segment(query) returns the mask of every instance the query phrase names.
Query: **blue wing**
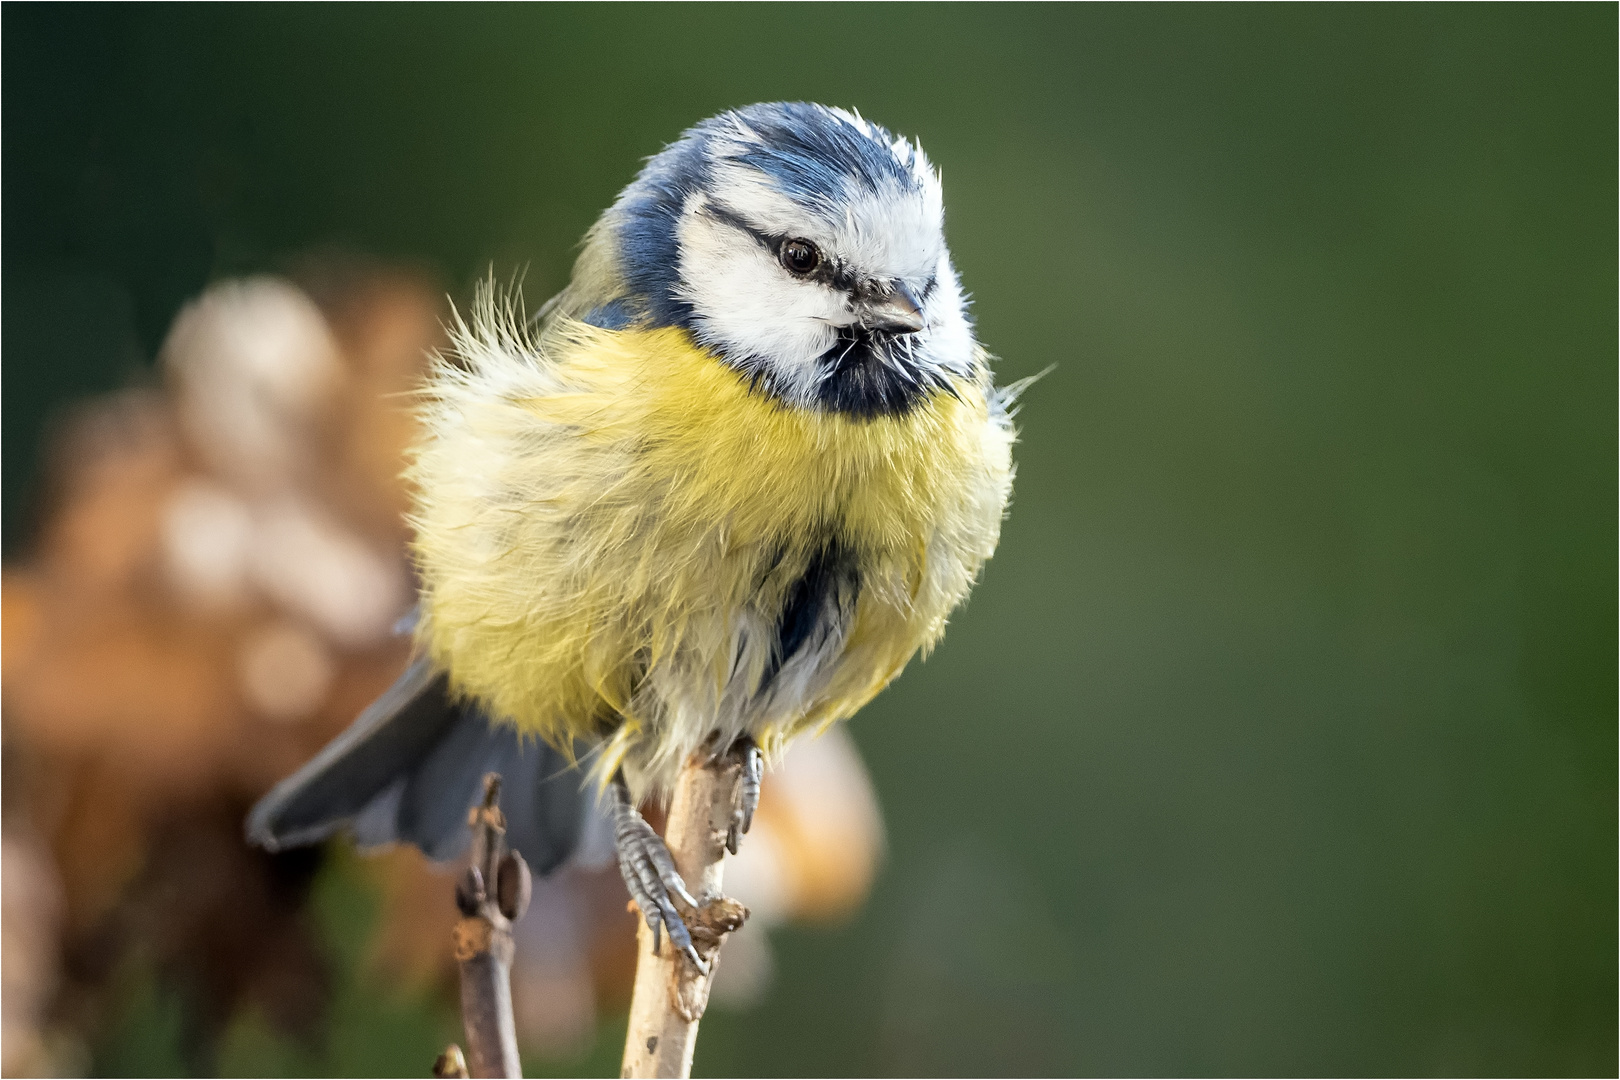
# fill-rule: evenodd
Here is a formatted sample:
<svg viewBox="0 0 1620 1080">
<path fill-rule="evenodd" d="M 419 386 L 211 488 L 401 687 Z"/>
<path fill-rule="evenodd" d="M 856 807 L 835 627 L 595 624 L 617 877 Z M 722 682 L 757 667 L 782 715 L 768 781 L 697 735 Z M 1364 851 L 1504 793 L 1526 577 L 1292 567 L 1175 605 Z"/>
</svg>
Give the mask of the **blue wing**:
<svg viewBox="0 0 1620 1080">
<path fill-rule="evenodd" d="M 433 860 L 455 859 L 469 844 L 468 810 L 481 799 L 483 774 L 494 771 L 503 777 L 501 806 L 508 822 L 507 844 L 521 852 L 534 871 L 543 874 L 559 865 L 577 849 L 599 813 L 594 792 L 583 784 L 583 776 L 560 752 L 537 740 L 523 740 L 511 726 L 495 723 L 475 704 L 450 700 L 446 675 L 419 658 L 340 735 L 297 772 L 280 783 L 253 808 L 246 825 L 248 840 L 271 850 L 316 843 L 347 827 L 363 847 L 398 842 L 413 843 Z"/>
</svg>

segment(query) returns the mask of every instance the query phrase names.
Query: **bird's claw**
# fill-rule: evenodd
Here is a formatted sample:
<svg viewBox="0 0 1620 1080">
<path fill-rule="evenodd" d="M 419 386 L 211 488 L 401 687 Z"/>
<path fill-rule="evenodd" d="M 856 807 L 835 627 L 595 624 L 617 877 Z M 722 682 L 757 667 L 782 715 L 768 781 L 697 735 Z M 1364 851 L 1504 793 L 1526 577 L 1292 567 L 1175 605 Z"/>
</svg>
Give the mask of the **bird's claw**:
<svg viewBox="0 0 1620 1080">
<path fill-rule="evenodd" d="M 631 802 L 627 789 L 621 779 L 614 782 L 615 845 L 621 876 L 653 935 L 653 954 L 660 954 L 663 934 L 706 976 L 709 969 L 696 950 L 685 922 L 675 907 L 672 898 L 678 899 L 693 910 L 699 906 L 682 879 L 665 844 Z"/>
<path fill-rule="evenodd" d="M 694 945 L 688 943 L 685 947 L 684 951 L 689 960 L 703 976 L 707 976 L 710 972 L 709 966 L 703 961 L 697 952 Z"/>
<path fill-rule="evenodd" d="M 733 810 L 727 833 L 726 848 L 733 855 L 737 854 L 741 835 L 749 831 L 759 802 L 764 768 L 763 756 L 759 747 L 751 738 L 744 736 L 733 748 L 741 756 L 743 768 L 737 803 Z"/>
</svg>

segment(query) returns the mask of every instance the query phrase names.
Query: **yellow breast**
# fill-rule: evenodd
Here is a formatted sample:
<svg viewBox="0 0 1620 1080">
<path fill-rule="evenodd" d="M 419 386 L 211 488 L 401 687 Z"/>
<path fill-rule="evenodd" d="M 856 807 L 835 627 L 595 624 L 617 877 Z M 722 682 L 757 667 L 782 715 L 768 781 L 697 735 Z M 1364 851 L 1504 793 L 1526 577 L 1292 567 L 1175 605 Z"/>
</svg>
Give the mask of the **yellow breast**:
<svg viewBox="0 0 1620 1080">
<path fill-rule="evenodd" d="M 615 749 L 657 781 L 712 731 L 749 732 L 769 745 L 804 727 L 846 717 L 895 676 L 912 653 L 933 643 L 995 545 L 1010 486 L 1011 425 L 989 408 L 983 384 L 965 381 L 902 415 L 864 420 L 781 405 L 673 329 L 616 332 L 575 324 L 548 334 L 543 352 L 489 314 L 458 334 L 456 363 L 438 367 L 424 412 L 428 435 L 414 457 L 416 550 L 423 582 L 423 643 L 461 692 L 479 697 L 494 713 L 548 739 L 616 733 Z M 855 619 L 837 662 L 798 693 L 761 700 L 741 691 L 766 663 L 763 627 L 819 548 L 833 540 L 852 555 L 862 584 Z"/>
</svg>

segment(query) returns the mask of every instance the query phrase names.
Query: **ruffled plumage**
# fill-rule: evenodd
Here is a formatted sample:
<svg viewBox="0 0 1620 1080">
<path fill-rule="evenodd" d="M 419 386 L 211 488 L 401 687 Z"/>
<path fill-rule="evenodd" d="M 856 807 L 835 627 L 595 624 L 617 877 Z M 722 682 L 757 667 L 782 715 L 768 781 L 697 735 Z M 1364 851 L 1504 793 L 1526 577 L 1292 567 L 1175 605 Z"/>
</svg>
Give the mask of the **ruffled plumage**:
<svg viewBox="0 0 1620 1080">
<path fill-rule="evenodd" d="M 601 775 L 622 764 L 637 793 L 665 792 L 684 759 L 717 732 L 727 743 L 746 732 L 773 755 L 790 735 L 849 716 L 895 677 L 914 653 L 933 644 L 995 547 L 1012 482 L 1012 423 L 993 392 L 985 364 L 905 413 L 866 419 L 785 406 L 700 348 L 682 328 L 607 330 L 557 315 L 542 335 L 530 335 L 511 307 L 488 289 L 434 368 L 421 410 L 426 435 L 412 456 L 414 549 L 423 585 L 419 643 L 450 675 L 453 692 L 475 698 L 495 716 L 560 747 L 577 737 L 602 740 Z M 835 549 L 857 586 L 852 608 L 789 657 L 773 659 L 784 605 L 813 564 Z"/>
</svg>

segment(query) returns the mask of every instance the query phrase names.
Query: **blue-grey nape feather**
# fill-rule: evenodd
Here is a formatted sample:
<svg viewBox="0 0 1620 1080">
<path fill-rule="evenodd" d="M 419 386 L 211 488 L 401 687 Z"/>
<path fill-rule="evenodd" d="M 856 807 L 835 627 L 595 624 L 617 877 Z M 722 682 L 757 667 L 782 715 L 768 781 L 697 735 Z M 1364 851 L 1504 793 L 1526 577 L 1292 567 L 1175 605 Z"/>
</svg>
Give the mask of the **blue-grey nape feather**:
<svg viewBox="0 0 1620 1080">
<path fill-rule="evenodd" d="M 636 323 L 637 317 L 633 305 L 626 299 L 620 298 L 590 309 L 582 317 L 582 321 L 589 325 L 609 330 L 622 330 Z"/>
<path fill-rule="evenodd" d="M 694 309 L 678 292 L 680 247 L 677 227 L 688 197 L 708 187 L 710 168 L 702 138 L 694 137 L 695 129 L 651 159 L 638 176 L 621 194 L 612 212 L 615 223 L 615 241 L 622 284 L 652 327 L 690 326 Z"/>
<path fill-rule="evenodd" d="M 598 813 L 594 792 L 582 787 L 582 775 L 558 751 L 537 740 L 524 741 L 512 727 L 492 722 L 477 706 L 450 700 L 446 677 L 419 659 L 344 732 L 294 775 L 281 782 L 255 806 L 246 823 L 249 840 L 271 850 L 316 843 L 348 826 L 362 847 L 411 842 L 436 861 L 456 858 L 469 844 L 468 810 L 481 799 L 483 774 L 493 771 L 503 775 L 501 806 L 508 822 L 507 840 L 539 874 L 555 868 L 574 852 L 591 815 Z"/>
</svg>

